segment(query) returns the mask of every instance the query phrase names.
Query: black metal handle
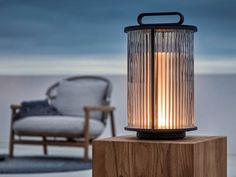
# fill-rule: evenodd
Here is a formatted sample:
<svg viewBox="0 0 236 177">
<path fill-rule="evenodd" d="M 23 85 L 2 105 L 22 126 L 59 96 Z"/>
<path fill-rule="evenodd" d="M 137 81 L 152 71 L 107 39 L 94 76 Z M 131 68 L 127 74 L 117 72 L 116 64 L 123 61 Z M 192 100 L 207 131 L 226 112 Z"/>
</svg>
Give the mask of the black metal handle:
<svg viewBox="0 0 236 177">
<path fill-rule="evenodd" d="M 177 12 L 159 12 L 155 13 L 142 13 L 138 16 L 137 21 L 139 24 L 140 25 L 179 25 L 183 24 L 184 20 L 184 16 L 181 13 Z M 178 15 L 179 17 L 179 21 L 176 23 L 164 23 L 144 24 L 142 21 L 143 17 L 148 16 L 175 16 L 173 15 Z"/>
</svg>

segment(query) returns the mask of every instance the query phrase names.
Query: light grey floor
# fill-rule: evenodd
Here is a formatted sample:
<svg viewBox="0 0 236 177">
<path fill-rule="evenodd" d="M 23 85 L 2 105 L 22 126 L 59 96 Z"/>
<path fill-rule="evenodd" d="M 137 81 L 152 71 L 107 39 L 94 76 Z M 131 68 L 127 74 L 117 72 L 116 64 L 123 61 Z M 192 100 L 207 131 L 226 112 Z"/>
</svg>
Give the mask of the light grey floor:
<svg viewBox="0 0 236 177">
<path fill-rule="evenodd" d="M 0 175 L 0 177 L 24 177 L 22 176 L 31 177 L 92 177 L 92 171 L 90 170 L 83 170 L 85 171 L 73 172 L 54 173 L 50 173 L 44 174 L 46 173 L 36 174 L 31 174 L 25 175 L 27 174 L 17 175 Z M 74 148 L 69 148 L 53 147 L 49 147 L 49 154 L 54 155 L 58 155 L 73 156 L 77 155 L 78 156 L 82 156 L 83 152 L 82 149 Z M 41 147 L 29 146 L 16 146 L 16 155 L 37 155 L 42 154 L 42 149 Z M 236 155 L 228 155 L 228 177 L 236 177 Z M 7 148 L 2 146 L 1 148 L 0 146 L 0 154 L 7 153 Z M 91 156 L 91 148 L 90 150 L 90 158 Z"/>
</svg>

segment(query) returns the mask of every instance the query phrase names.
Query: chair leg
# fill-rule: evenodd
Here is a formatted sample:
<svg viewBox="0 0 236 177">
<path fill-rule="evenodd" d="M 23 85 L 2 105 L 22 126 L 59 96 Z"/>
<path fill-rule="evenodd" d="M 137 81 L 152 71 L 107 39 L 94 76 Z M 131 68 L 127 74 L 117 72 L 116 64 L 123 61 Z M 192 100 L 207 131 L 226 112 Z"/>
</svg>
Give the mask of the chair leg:
<svg viewBox="0 0 236 177">
<path fill-rule="evenodd" d="M 13 143 L 14 139 L 14 134 L 15 133 L 11 132 L 9 143 L 9 157 L 11 157 L 11 159 L 14 155 L 14 141 Z"/>
<path fill-rule="evenodd" d="M 85 118 L 84 133 L 84 160 L 87 161 L 88 159 L 88 153 L 89 139 L 89 112 L 87 111 L 85 111 Z"/>
<path fill-rule="evenodd" d="M 44 155 L 47 155 L 48 153 L 46 142 L 47 139 L 45 138 L 47 137 L 43 137 L 43 143 L 44 141 L 43 147 Z"/>
<path fill-rule="evenodd" d="M 110 113 L 111 118 L 111 122 L 112 136 L 115 137 L 116 136 L 116 132 L 115 125 L 114 114 L 112 110 Z"/>
<path fill-rule="evenodd" d="M 84 161 L 87 161 L 88 159 L 88 154 L 89 142 L 88 144 L 87 140 L 85 140 L 84 151 Z"/>
</svg>

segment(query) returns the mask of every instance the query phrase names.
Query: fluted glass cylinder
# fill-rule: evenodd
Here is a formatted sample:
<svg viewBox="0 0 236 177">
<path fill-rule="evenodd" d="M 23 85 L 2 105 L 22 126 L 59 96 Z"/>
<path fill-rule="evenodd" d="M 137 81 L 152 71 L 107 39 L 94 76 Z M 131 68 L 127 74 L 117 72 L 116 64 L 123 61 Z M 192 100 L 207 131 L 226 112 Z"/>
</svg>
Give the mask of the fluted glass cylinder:
<svg viewBox="0 0 236 177">
<path fill-rule="evenodd" d="M 192 30 L 184 29 L 156 29 L 153 31 L 150 29 L 140 29 L 138 30 L 128 31 L 128 113 L 128 128 L 149 129 L 175 129 L 190 128 L 194 127 L 194 66 L 193 43 L 194 34 Z M 154 42 L 154 46 L 152 46 L 152 39 Z"/>
</svg>

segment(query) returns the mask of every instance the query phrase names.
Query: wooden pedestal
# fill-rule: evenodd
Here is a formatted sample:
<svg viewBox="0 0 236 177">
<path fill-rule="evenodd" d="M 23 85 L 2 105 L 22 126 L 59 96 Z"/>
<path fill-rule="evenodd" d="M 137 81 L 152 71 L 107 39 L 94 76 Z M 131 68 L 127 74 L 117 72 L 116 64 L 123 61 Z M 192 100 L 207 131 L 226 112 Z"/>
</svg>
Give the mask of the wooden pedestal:
<svg viewBox="0 0 236 177">
<path fill-rule="evenodd" d="M 178 140 L 156 140 L 152 141 L 148 140 L 140 140 L 133 136 L 123 136 L 121 137 L 117 137 L 97 140 L 93 141 L 93 177 L 227 177 L 227 141 L 226 137 L 207 137 L 193 136 Z"/>
</svg>

